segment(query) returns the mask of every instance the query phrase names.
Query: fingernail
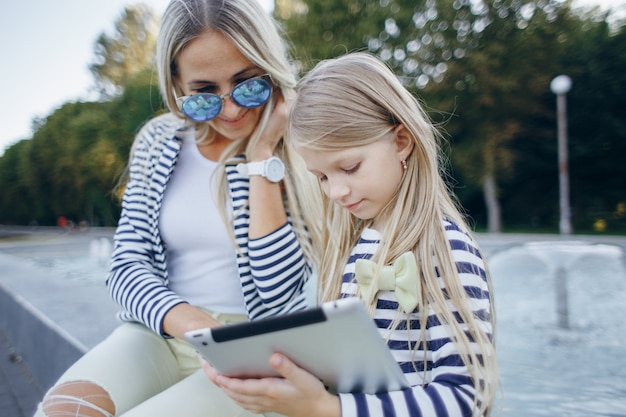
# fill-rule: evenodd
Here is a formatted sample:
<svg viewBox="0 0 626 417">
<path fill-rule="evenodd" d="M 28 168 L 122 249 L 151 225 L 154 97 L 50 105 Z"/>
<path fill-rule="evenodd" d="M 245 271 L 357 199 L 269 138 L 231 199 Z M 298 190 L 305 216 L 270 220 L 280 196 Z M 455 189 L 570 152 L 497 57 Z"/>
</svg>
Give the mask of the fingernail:
<svg viewBox="0 0 626 417">
<path fill-rule="evenodd" d="M 283 360 L 282 356 L 277 354 L 272 357 L 272 361 L 274 366 L 279 366 L 282 364 Z"/>
</svg>

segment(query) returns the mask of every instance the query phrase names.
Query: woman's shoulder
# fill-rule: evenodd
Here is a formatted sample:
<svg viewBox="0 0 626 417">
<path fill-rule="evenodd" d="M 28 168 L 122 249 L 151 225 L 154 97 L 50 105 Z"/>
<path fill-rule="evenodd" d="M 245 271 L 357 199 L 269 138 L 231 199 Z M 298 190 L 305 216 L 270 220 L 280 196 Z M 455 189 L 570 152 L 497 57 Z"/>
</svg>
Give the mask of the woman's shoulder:
<svg viewBox="0 0 626 417">
<path fill-rule="evenodd" d="M 180 118 L 171 112 L 168 112 L 154 117 L 146 122 L 141 128 L 138 136 L 146 135 L 152 137 L 156 137 L 170 134 L 172 135 L 177 132 L 185 130 L 188 126 L 185 120 Z"/>
<path fill-rule="evenodd" d="M 142 126 L 136 136 L 133 146 L 135 152 L 154 148 L 154 144 L 164 144 L 186 131 L 189 127 L 185 120 L 178 117 L 172 113 L 164 113 L 149 120 Z"/>
</svg>

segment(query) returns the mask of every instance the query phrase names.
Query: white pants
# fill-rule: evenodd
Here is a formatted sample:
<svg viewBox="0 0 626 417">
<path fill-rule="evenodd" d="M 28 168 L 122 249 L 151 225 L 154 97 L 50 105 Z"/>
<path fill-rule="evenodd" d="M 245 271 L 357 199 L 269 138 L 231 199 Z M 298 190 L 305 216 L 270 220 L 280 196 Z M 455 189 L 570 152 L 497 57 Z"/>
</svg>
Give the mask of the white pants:
<svg viewBox="0 0 626 417">
<path fill-rule="evenodd" d="M 133 417 L 183 416 L 188 417 L 246 417 L 257 416 L 238 406 L 208 379 L 201 368 L 199 359 L 193 347 L 185 342 L 177 339 L 165 339 L 143 325 L 135 323 L 124 323 L 112 332 L 110 336 L 89 351 L 65 372 L 54 386 L 73 381 L 93 382 L 106 390 L 115 404 L 116 416 Z M 225 323 L 245 320 L 244 316 L 217 316 L 217 320 Z M 40 404 L 34 417 L 45 417 Z M 276 414 L 270 413 L 265 416 L 279 416 Z"/>
</svg>

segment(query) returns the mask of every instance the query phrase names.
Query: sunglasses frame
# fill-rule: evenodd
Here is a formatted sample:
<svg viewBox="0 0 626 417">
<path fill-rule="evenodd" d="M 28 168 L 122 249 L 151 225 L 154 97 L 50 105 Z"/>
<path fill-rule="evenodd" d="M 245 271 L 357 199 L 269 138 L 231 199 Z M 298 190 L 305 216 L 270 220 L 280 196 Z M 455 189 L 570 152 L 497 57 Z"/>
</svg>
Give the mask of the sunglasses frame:
<svg viewBox="0 0 626 417">
<path fill-rule="evenodd" d="M 260 107 L 268 102 L 274 90 L 274 84 L 270 73 L 261 75 L 255 76 L 239 83 L 233 87 L 229 93 L 222 94 L 220 95 L 212 93 L 199 93 L 178 97 L 174 91 L 174 94 L 176 103 L 179 110 L 187 117 L 191 120 L 201 123 L 202 122 L 207 122 L 217 117 L 223 109 L 224 103 L 224 99 L 229 96 L 235 104 L 241 107 L 249 109 Z M 267 100 L 266 100 L 258 105 L 248 107 L 239 103 L 232 95 L 235 90 L 240 87 L 253 80 L 256 80 L 259 79 L 265 82 L 269 85 L 269 94 Z M 212 118 L 204 118 L 200 120 L 194 118 L 188 115 L 183 109 L 185 102 L 189 99 L 198 96 L 204 96 L 217 97 L 219 100 L 219 109 Z"/>
</svg>

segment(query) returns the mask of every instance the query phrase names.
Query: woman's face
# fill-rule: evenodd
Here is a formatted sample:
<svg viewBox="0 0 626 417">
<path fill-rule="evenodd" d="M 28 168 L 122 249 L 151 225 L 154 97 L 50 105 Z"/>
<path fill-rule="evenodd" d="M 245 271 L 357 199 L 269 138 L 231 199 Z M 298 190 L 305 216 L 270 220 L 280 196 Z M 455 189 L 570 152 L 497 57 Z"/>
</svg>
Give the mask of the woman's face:
<svg viewBox="0 0 626 417">
<path fill-rule="evenodd" d="M 177 61 L 178 77 L 174 80 L 185 95 L 201 93 L 213 93 L 219 95 L 227 94 L 231 92 L 234 86 L 246 80 L 257 76 L 264 75 L 263 71 L 257 67 L 242 54 L 235 45 L 218 32 L 210 29 L 191 42 L 187 46 L 179 55 Z M 215 130 L 218 136 L 224 139 L 236 140 L 248 137 L 253 131 L 265 106 L 249 109 L 241 107 L 234 103 L 230 97 L 224 97 L 223 106 L 219 115 L 207 123 Z"/>
</svg>

